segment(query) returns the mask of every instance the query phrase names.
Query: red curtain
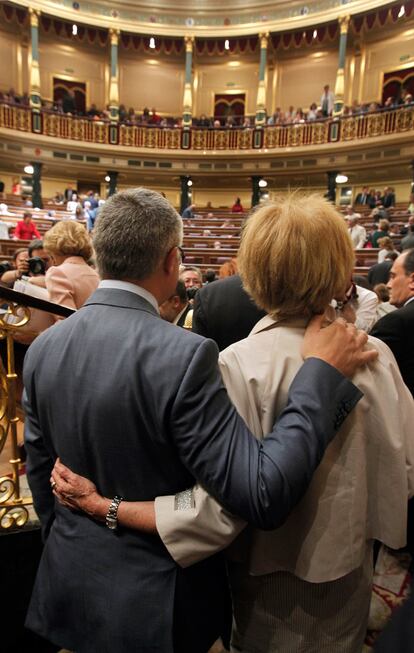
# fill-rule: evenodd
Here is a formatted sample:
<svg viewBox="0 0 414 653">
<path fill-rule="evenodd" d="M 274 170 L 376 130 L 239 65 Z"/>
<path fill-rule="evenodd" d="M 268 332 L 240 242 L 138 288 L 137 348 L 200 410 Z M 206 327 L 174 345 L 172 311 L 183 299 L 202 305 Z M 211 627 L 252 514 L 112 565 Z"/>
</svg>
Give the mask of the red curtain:
<svg viewBox="0 0 414 653">
<path fill-rule="evenodd" d="M 224 126 L 227 117 L 230 116 L 234 118 L 236 125 L 240 124 L 243 120 L 245 112 L 245 93 L 240 93 L 236 94 L 215 94 L 214 112 L 214 116 L 219 119 Z"/>
</svg>

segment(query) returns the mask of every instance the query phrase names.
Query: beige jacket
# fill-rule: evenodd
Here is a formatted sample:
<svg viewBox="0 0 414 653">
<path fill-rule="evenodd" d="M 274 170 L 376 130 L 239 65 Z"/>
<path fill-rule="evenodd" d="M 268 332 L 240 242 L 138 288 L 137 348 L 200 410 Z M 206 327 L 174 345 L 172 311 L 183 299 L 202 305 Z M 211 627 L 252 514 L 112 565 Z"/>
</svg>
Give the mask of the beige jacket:
<svg viewBox="0 0 414 653">
<path fill-rule="evenodd" d="M 342 577 L 361 565 L 365 555 L 367 541 L 375 538 L 394 548 L 401 548 L 406 543 L 407 499 L 414 491 L 414 400 L 403 382 L 396 362 L 389 348 L 379 340 L 370 337 L 370 344 L 379 350 L 379 360 L 357 373 L 353 381 L 365 395 L 345 421 L 334 441 L 330 444 L 305 496 L 293 511 L 283 526 L 271 533 L 246 528 L 229 550 L 231 557 L 248 562 L 251 575 L 259 575 L 286 570 L 309 582 L 326 582 Z M 277 323 L 267 315 L 257 324 L 248 338 L 231 346 L 219 355 L 223 378 L 232 401 L 256 437 L 263 438 L 270 432 L 273 423 L 286 404 L 289 385 L 302 363 L 300 354 L 305 322 Z M 161 497 L 156 499 L 156 516 L 159 533 L 174 559 L 182 566 L 187 566 L 229 545 L 244 527 L 243 522 L 229 514 L 200 488 L 191 490 L 191 501 L 176 501 L 174 497 Z"/>
<path fill-rule="evenodd" d="M 71 256 L 64 261 L 61 265 L 51 267 L 46 273 L 46 285 L 51 301 L 75 309 L 79 309 L 96 289 L 99 283 L 99 277 L 96 271 L 88 265 L 82 257 L 78 256 Z"/>
</svg>

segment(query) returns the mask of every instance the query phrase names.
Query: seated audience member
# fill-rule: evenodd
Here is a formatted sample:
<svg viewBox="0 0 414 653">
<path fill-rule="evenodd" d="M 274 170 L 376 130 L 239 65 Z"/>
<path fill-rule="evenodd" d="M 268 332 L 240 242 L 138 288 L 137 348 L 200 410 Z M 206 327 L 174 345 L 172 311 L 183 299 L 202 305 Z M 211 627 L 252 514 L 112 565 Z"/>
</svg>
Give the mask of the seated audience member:
<svg viewBox="0 0 414 653">
<path fill-rule="evenodd" d="M 310 106 L 307 116 L 307 120 L 311 122 L 316 120 L 317 118 L 317 105 L 316 103 L 312 103 Z"/>
<path fill-rule="evenodd" d="M 414 193 L 411 193 L 410 198 L 409 204 L 407 208 L 407 211 L 412 215 L 414 215 Z"/>
<path fill-rule="evenodd" d="M 221 228 L 234 228 L 235 226 L 235 224 L 231 222 L 231 220 L 230 219 L 226 219 L 221 226 Z"/>
<path fill-rule="evenodd" d="M 177 283 L 176 292 L 168 299 L 159 306 L 160 314 L 163 319 L 171 323 L 180 327 L 184 327 L 188 313 L 193 310 L 189 301 L 185 285 L 183 281 L 179 280 Z"/>
<path fill-rule="evenodd" d="M 222 248 L 222 244 L 220 240 L 216 240 L 215 239 L 213 248 L 216 249 L 220 249 Z"/>
<path fill-rule="evenodd" d="M 180 278 L 184 283 L 186 289 L 191 288 L 201 288 L 203 284 L 203 280 L 201 270 L 195 266 L 185 266 L 184 270 L 180 274 Z"/>
<path fill-rule="evenodd" d="M 395 194 L 392 188 L 391 187 L 387 187 L 384 189 L 384 193 L 381 200 L 383 205 L 385 209 L 387 209 L 394 206 L 395 204 Z"/>
<path fill-rule="evenodd" d="M 214 269 L 207 269 L 205 272 L 205 280 L 206 284 L 209 284 L 214 282 L 217 278 L 216 273 Z"/>
<path fill-rule="evenodd" d="M 14 178 L 16 179 L 13 179 L 12 188 L 12 194 L 15 195 L 20 196 L 21 194 L 21 186 L 20 181 L 18 178 Z"/>
<path fill-rule="evenodd" d="M 192 219 L 196 216 L 194 214 L 195 204 L 191 204 L 185 208 L 182 213 L 182 216 L 180 216 L 184 219 Z"/>
<path fill-rule="evenodd" d="M 14 228 L 15 224 L 14 223 L 10 223 L 4 220 L 2 216 L 3 215 L 0 211 L 0 239 L 10 239 L 10 237 L 9 230 Z"/>
<path fill-rule="evenodd" d="M 240 197 L 237 197 L 233 206 L 232 207 L 231 212 L 234 213 L 243 213 L 244 211 L 243 206 L 242 206 Z"/>
<path fill-rule="evenodd" d="M 60 191 L 56 191 L 54 196 L 52 200 L 52 203 L 56 205 L 62 205 L 64 202 L 64 196 Z"/>
<path fill-rule="evenodd" d="M 401 241 L 401 250 L 403 251 L 405 250 L 414 248 L 414 222 L 410 225 L 408 229 L 407 234 Z"/>
<path fill-rule="evenodd" d="M 200 118 L 197 122 L 197 126 L 201 128 L 210 128 L 211 126 L 211 120 L 204 114 L 202 114 Z"/>
<path fill-rule="evenodd" d="M 388 212 L 382 204 L 381 198 L 380 200 L 376 200 L 376 204 L 374 209 L 373 209 L 369 215 L 369 217 L 376 219 L 374 220 L 379 220 L 388 219 Z"/>
<path fill-rule="evenodd" d="M 378 229 L 374 231 L 371 238 L 373 247 L 376 248 L 378 247 L 378 241 L 380 238 L 387 237 L 389 232 L 389 228 L 390 222 L 386 219 L 380 219 L 378 227 Z"/>
<path fill-rule="evenodd" d="M 93 103 L 90 108 L 86 113 L 87 116 L 91 118 L 100 117 L 100 111 L 97 109 L 96 104 Z"/>
<path fill-rule="evenodd" d="M 367 238 L 366 229 L 362 225 L 358 224 L 361 215 L 357 213 L 347 214 L 348 226 L 348 231 L 351 238 L 354 249 L 359 249 L 363 248 L 366 242 Z M 350 210 L 352 211 L 352 206 Z"/>
<path fill-rule="evenodd" d="M 14 234 L 14 239 L 26 240 L 41 239 L 40 234 L 32 220 L 32 214 L 26 210 L 23 215 L 23 220 L 19 221 L 16 226 Z"/>
<path fill-rule="evenodd" d="M 383 262 L 374 264 L 368 271 L 368 280 L 371 288 L 379 284 L 385 284 L 388 282 L 391 268 L 394 260 L 398 257 L 398 252 L 392 251 L 387 253 Z"/>
<path fill-rule="evenodd" d="M 390 293 L 388 288 L 385 283 L 381 283 L 374 286 L 373 290 L 376 294 L 378 298 L 377 313 L 377 320 L 381 319 L 385 315 L 397 309 L 396 307 L 390 304 L 389 300 L 390 298 Z"/>
<path fill-rule="evenodd" d="M 395 251 L 393 240 L 388 236 L 379 238 L 377 242 L 380 249 L 378 253 L 378 264 L 384 261 L 387 254 Z"/>
<path fill-rule="evenodd" d="M 88 234 L 84 227 L 78 223 L 73 221 L 59 222 L 45 234 L 44 247 L 51 257 L 54 265 L 46 272 L 46 285 L 51 301 L 76 309 L 80 308 L 97 287 L 99 283 L 99 277 L 95 270 L 90 267 L 87 262 L 92 256 L 92 245 Z"/>
<path fill-rule="evenodd" d="M 237 260 L 238 259 L 234 258 L 222 264 L 219 270 L 219 279 L 224 279 L 230 276 L 237 275 L 238 273 L 238 269 Z"/>
<path fill-rule="evenodd" d="M 379 351 L 379 361 L 353 376 L 365 393 L 352 418 L 346 421 L 324 456 L 305 495 L 281 527 L 267 533 L 248 527 L 228 552 L 234 615 L 232 641 L 233 650 L 261 653 L 284 651 L 347 653 L 362 652 L 372 592 L 374 538 L 396 549 L 406 543 L 406 500 L 414 491 L 414 439 L 412 433 L 414 405 L 389 349 L 373 338 L 367 346 Z M 332 207 L 316 196 L 303 200 L 296 197 L 258 210 L 246 225 L 239 253 L 239 263 L 244 283 L 255 300 L 269 313 L 257 324 L 249 337 L 225 350 L 220 357 L 222 377 L 232 401 L 258 439 L 265 439 L 276 416 L 286 408 L 289 385 L 302 364 L 301 351 L 305 328 L 311 316 L 325 311 L 332 297 L 341 296 L 352 273 L 354 254 L 343 220 Z M 199 486 L 194 486 L 186 509 L 177 510 L 177 496 L 158 497 L 155 504 L 157 528 L 170 554 L 179 565 L 188 566 L 228 546 L 246 525 L 228 512 Z M 71 476 L 61 499 L 65 504 L 65 494 L 75 497 L 72 484 L 82 484 L 77 493 L 81 504 L 85 494 L 90 498 L 84 507 L 90 515 L 90 506 L 99 507 L 98 520 L 105 519 L 109 499 L 101 500 L 92 484 L 83 493 L 82 479 Z M 384 487 L 377 479 L 393 476 L 393 485 Z M 131 528 L 140 528 L 139 517 L 124 524 Z M 307 241 L 306 249 L 295 235 L 299 231 Z M 129 507 L 139 515 L 141 503 Z M 79 507 L 77 500 L 68 504 Z M 384 396 L 393 398 L 385 403 Z"/>
</svg>

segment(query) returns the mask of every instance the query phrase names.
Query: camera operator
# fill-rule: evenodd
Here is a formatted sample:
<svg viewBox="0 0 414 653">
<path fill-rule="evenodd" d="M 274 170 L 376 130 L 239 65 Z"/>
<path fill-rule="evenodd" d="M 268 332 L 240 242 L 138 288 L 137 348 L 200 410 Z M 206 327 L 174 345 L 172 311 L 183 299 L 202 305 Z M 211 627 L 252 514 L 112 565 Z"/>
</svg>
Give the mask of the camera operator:
<svg viewBox="0 0 414 653">
<path fill-rule="evenodd" d="M 44 249 L 42 240 L 35 240 L 30 243 L 29 248 L 23 248 L 19 249 L 14 253 L 12 263 L 13 269 L 5 271 L 0 278 L 0 281 L 12 287 L 15 281 L 22 278 L 22 276 L 26 276 L 30 278 L 30 282 L 45 288 L 45 276 L 46 270 L 50 267 L 51 263 L 50 257 Z"/>
<path fill-rule="evenodd" d="M 194 298 L 198 290 L 202 287 L 203 283 L 202 272 L 198 267 L 194 266 L 186 266 L 180 274 L 180 279 L 184 284 L 187 293 L 187 297 L 192 307 Z"/>
</svg>

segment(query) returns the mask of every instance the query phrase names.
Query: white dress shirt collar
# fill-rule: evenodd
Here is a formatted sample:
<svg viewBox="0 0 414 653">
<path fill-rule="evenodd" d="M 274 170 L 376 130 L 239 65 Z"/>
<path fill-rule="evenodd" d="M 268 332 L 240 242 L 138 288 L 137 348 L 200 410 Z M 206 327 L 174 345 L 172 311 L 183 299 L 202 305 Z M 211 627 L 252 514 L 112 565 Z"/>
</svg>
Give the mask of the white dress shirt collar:
<svg viewBox="0 0 414 653">
<path fill-rule="evenodd" d="M 405 303 L 404 306 L 406 306 L 411 302 L 414 300 L 414 296 L 410 297 Z"/>
<path fill-rule="evenodd" d="M 132 283 L 120 280 L 114 280 L 102 280 L 101 281 L 98 287 L 100 288 L 109 289 L 123 290 L 129 292 L 135 293 L 144 299 L 152 305 L 159 315 L 159 309 L 157 301 L 153 295 L 148 291 L 142 287 Z"/>
</svg>

